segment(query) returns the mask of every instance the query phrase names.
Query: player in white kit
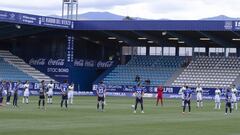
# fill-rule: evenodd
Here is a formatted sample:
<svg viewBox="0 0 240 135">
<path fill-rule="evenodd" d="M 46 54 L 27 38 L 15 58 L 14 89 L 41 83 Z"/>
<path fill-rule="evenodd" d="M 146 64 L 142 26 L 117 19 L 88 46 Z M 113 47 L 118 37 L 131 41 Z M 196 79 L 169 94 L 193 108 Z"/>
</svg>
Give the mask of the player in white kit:
<svg viewBox="0 0 240 135">
<path fill-rule="evenodd" d="M 197 100 L 197 107 L 200 108 L 198 107 L 203 107 L 203 100 L 202 102 L 203 91 L 202 86 L 201 88 L 199 83 L 197 87 L 196 86 L 196 90 L 197 96 L 196 94 L 197 98 L 196 96 Z"/>
<path fill-rule="evenodd" d="M 218 87 L 215 91 L 215 109 L 221 109 L 221 98 L 220 100 L 221 92 L 221 91 Z"/>
<path fill-rule="evenodd" d="M 23 97 L 24 95 L 23 99 L 23 103 L 24 103 L 28 104 L 29 102 L 29 97 L 30 93 L 29 88 L 29 83 L 27 80 L 23 86 L 24 92 L 24 93 Z"/>
<path fill-rule="evenodd" d="M 186 84 L 184 84 L 184 86 L 180 89 L 178 94 L 181 95 L 182 101 L 182 108 L 184 105 L 184 92 L 186 89 Z"/>
<path fill-rule="evenodd" d="M 231 91 L 232 93 L 232 104 L 231 105 L 233 106 L 231 106 L 233 110 L 235 106 L 235 110 L 237 110 L 238 109 L 237 98 L 238 91 L 235 86 L 236 85 L 232 85 Z"/>
<path fill-rule="evenodd" d="M 73 104 L 74 88 L 74 84 L 72 82 L 71 85 L 68 86 L 68 103 Z"/>
<path fill-rule="evenodd" d="M 48 97 L 47 102 L 48 104 L 52 104 L 53 95 L 53 91 L 54 87 L 53 81 L 49 81 L 51 82 L 47 85 L 48 92 L 47 93 Z"/>
</svg>

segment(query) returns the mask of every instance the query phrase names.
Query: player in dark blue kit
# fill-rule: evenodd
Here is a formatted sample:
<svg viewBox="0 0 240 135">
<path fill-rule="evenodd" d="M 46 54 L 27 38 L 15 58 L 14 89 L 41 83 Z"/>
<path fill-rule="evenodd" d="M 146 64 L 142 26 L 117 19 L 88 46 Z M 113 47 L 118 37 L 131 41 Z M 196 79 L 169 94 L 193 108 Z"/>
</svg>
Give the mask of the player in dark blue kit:
<svg viewBox="0 0 240 135">
<path fill-rule="evenodd" d="M 39 110 L 41 106 L 41 102 L 42 102 L 42 106 L 44 110 L 46 110 L 45 101 L 46 95 L 46 91 L 47 87 L 44 80 L 42 80 L 40 85 L 39 96 L 39 100 L 38 104 Z"/>
<path fill-rule="evenodd" d="M 10 101 L 12 93 L 12 83 L 13 82 L 9 81 L 7 82 L 6 83 L 6 89 L 7 93 L 6 104 L 9 105 L 10 103 Z"/>
<path fill-rule="evenodd" d="M 135 89 L 135 93 L 136 97 L 135 106 L 134 113 L 136 113 L 138 103 L 142 104 L 141 105 L 141 113 L 144 113 L 143 108 L 143 99 L 144 91 L 143 87 L 139 84 L 138 84 Z"/>
<path fill-rule="evenodd" d="M 104 82 L 102 80 L 97 87 L 96 93 L 97 95 L 97 109 L 99 112 L 100 103 L 101 105 L 101 111 L 104 111 L 104 103 L 106 90 L 106 86 L 102 83 Z"/>
<path fill-rule="evenodd" d="M 225 115 L 229 114 L 228 113 L 228 107 L 230 111 L 230 115 L 232 112 L 232 93 L 230 89 L 227 89 L 227 90 L 225 94 L 225 99 L 226 103 L 225 110 Z"/>
<path fill-rule="evenodd" d="M 191 103 L 192 91 L 189 87 L 188 89 L 188 86 L 186 86 L 186 89 L 183 94 L 184 100 L 183 113 L 184 115 L 187 104 L 189 109 L 189 114 L 191 111 Z"/>
<path fill-rule="evenodd" d="M 13 88 L 13 107 L 18 107 L 18 93 L 20 86 L 21 82 L 19 80 L 17 83 Z"/>
<path fill-rule="evenodd" d="M 68 107 L 68 89 L 69 83 L 68 85 L 67 80 L 65 80 L 61 87 L 62 96 L 61 105 L 61 109 L 63 107 L 63 103 L 65 103 L 66 110 Z"/>
<path fill-rule="evenodd" d="M 1 81 L 0 86 L 0 106 L 4 105 L 3 104 L 3 95 L 4 89 L 4 85 L 3 81 Z"/>
</svg>

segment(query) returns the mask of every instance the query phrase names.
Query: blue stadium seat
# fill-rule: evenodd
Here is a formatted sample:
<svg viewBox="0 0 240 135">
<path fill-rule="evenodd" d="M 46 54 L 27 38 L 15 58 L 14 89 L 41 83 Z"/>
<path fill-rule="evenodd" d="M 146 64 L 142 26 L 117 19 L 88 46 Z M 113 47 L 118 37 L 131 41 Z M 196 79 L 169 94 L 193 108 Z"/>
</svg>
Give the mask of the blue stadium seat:
<svg viewBox="0 0 240 135">
<path fill-rule="evenodd" d="M 3 80 L 7 80 L 16 81 L 20 80 L 21 81 L 25 81 L 27 80 L 31 82 L 38 82 L 37 80 L 25 73 L 20 70 L 9 63 L 3 60 L 5 59 L 1 58 L 0 59 L 0 79 Z"/>
<path fill-rule="evenodd" d="M 167 81 L 167 80 L 171 78 L 174 73 L 180 68 L 181 68 L 184 63 L 187 62 L 187 57 L 169 56 L 135 56 L 125 65 L 119 65 L 114 69 L 106 76 L 105 75 L 104 81 L 106 84 L 125 85 L 135 85 L 136 83 L 135 81 L 134 83 L 135 76 L 138 75 L 140 76 L 143 82 L 148 79 L 151 81 L 151 86 L 156 86 L 160 84 L 164 85 Z"/>
</svg>

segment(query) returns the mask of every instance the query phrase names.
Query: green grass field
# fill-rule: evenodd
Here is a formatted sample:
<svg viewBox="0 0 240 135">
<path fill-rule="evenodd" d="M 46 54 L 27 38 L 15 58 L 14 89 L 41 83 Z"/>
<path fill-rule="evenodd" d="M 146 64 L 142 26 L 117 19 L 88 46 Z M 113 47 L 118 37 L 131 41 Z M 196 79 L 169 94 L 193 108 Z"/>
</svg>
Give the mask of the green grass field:
<svg viewBox="0 0 240 135">
<path fill-rule="evenodd" d="M 19 102 L 20 108 L 12 108 L 12 106 L 7 106 L 0 108 L 0 135 L 240 135 L 240 112 L 235 111 L 232 115 L 226 116 L 224 115 L 223 104 L 222 106 L 222 110 L 218 111 L 213 110 L 214 105 L 213 101 L 205 101 L 203 109 L 197 109 L 194 101 L 191 114 L 182 115 L 182 109 L 180 106 L 180 100 L 165 100 L 165 107 L 155 107 L 155 99 L 145 99 L 145 113 L 141 114 L 139 110 L 137 114 L 132 114 L 131 106 L 134 102 L 134 98 L 108 97 L 105 112 L 96 112 L 96 97 L 75 97 L 74 101 L 74 105 L 70 106 L 68 110 L 61 110 L 59 106 L 60 97 L 54 97 L 55 104 L 47 106 L 47 111 L 42 111 L 37 108 L 37 97 L 32 97 L 29 105 L 24 105 Z"/>
</svg>

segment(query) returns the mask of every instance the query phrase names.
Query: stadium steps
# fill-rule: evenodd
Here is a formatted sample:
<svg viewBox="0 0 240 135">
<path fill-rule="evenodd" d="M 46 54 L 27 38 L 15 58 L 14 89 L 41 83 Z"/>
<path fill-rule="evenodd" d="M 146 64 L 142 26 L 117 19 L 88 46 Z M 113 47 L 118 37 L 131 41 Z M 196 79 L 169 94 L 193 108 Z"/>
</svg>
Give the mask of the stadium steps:
<svg viewBox="0 0 240 135">
<path fill-rule="evenodd" d="M 179 70 L 175 72 L 173 76 L 166 81 L 165 85 L 167 86 L 171 86 L 174 81 L 175 80 L 176 80 L 179 75 L 184 71 L 184 68 L 180 68 Z"/>
<path fill-rule="evenodd" d="M 19 81 L 17 80 L 22 81 L 30 80 L 28 81 L 32 82 L 39 82 L 31 76 L 18 69 L 18 68 L 14 66 L 8 62 L 3 59 L 5 58 L 0 57 L 0 80 L 4 80 Z"/>
<path fill-rule="evenodd" d="M 52 81 L 56 82 L 56 81 L 43 73 L 33 67 L 29 65 L 22 59 L 12 54 L 11 52 L 3 50 L 0 50 L 0 57 L 5 58 L 3 59 L 12 65 L 16 67 L 23 72 L 31 76 L 35 79 L 40 82 L 42 80 L 44 80 L 48 82 L 52 80 Z"/>
<path fill-rule="evenodd" d="M 93 84 L 97 84 L 101 81 L 104 80 L 105 77 L 111 72 L 112 72 L 112 71 L 116 66 L 117 65 L 113 66 L 110 68 L 104 71 L 93 83 Z"/>
</svg>

